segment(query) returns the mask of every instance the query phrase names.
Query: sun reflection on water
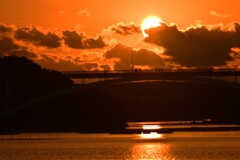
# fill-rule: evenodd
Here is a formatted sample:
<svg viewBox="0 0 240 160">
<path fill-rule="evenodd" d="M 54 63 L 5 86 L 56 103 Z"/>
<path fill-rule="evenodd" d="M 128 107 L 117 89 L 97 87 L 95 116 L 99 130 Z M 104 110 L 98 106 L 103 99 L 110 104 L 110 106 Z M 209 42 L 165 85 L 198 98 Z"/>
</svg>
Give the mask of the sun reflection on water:
<svg viewBox="0 0 240 160">
<path fill-rule="evenodd" d="M 168 143 L 164 143 L 165 141 L 165 136 L 156 132 L 152 132 L 148 133 L 142 133 L 138 135 L 139 140 L 138 143 L 133 144 L 130 149 L 131 153 L 130 155 L 131 155 L 129 159 L 134 160 L 173 160 L 175 159 L 173 155 L 172 154 L 171 145 Z"/>
<path fill-rule="evenodd" d="M 170 160 L 174 159 L 170 152 L 170 146 L 169 144 L 165 144 L 156 142 L 157 143 L 138 143 L 133 145 L 131 151 L 132 151 L 131 158 L 133 160 Z"/>
<path fill-rule="evenodd" d="M 145 139 L 157 139 L 162 137 L 162 134 L 158 134 L 157 132 L 152 132 L 148 133 L 144 133 L 140 134 L 140 138 Z"/>
</svg>

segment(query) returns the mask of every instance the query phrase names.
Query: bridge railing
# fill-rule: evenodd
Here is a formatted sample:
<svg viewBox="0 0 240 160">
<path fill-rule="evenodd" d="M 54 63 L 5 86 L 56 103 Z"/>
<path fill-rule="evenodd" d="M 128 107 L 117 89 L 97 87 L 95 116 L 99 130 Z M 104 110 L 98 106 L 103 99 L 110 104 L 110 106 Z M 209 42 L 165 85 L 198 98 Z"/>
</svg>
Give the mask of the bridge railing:
<svg viewBox="0 0 240 160">
<path fill-rule="evenodd" d="M 138 69 L 132 70 L 112 70 L 94 71 L 63 71 L 60 73 L 65 74 L 99 74 L 120 73 L 137 73 L 139 72 L 144 73 L 161 72 L 194 72 L 198 73 L 203 72 L 240 72 L 240 70 L 238 69 L 225 68 L 223 69 L 212 69 L 208 68 L 204 69 L 168 69 L 160 68 L 160 69 L 142 70 Z"/>
</svg>

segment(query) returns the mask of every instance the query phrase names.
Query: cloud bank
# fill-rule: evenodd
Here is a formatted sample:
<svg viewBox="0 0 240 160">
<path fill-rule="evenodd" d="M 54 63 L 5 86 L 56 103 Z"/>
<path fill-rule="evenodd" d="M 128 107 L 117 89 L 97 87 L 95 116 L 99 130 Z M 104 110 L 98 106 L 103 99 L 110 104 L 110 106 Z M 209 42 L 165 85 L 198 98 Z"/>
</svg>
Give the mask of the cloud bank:
<svg viewBox="0 0 240 160">
<path fill-rule="evenodd" d="M 16 56 L 23 56 L 27 57 L 31 59 L 33 58 L 37 58 L 37 55 L 36 54 L 32 52 L 27 50 L 27 48 L 17 45 L 19 44 L 14 43 L 14 42 L 11 38 L 5 37 L 1 39 L 0 40 L 0 57 L 3 56 L 15 55 Z"/>
<path fill-rule="evenodd" d="M 15 35 L 14 36 L 17 40 L 21 40 L 27 42 L 33 43 L 34 45 L 47 47 L 52 48 L 59 48 L 61 44 L 61 38 L 59 37 L 54 33 L 49 32 L 47 33 L 46 34 L 40 31 L 35 27 L 34 26 L 30 28 L 26 27 L 27 28 L 20 28 L 15 31 Z"/>
<path fill-rule="evenodd" d="M 3 24 L 0 23 L 0 33 L 3 33 L 12 31 L 12 28 Z"/>
<path fill-rule="evenodd" d="M 137 39 L 143 45 L 134 46 L 128 45 L 135 41 L 130 38 L 140 37 L 141 31 L 140 27 L 133 23 L 119 23 L 106 28 L 105 31 L 111 34 L 101 34 L 95 37 L 88 37 L 86 34 L 68 30 L 55 32 L 48 30 L 47 31 L 35 26 L 20 28 L 11 25 L 0 24 L 0 56 L 16 55 L 17 56 L 25 56 L 33 60 L 44 67 L 59 70 L 108 70 L 112 69 L 119 70 L 127 70 L 132 69 L 132 52 L 133 54 L 133 60 L 135 68 L 149 69 L 175 67 L 198 67 L 202 68 L 217 67 L 239 67 L 240 61 L 240 24 L 236 22 L 225 26 L 206 26 L 202 25 L 192 26 L 186 30 L 181 30 L 175 25 L 170 25 L 163 23 L 158 27 L 146 30 L 150 37 Z M 124 41 L 126 39 L 129 41 Z"/>
<path fill-rule="evenodd" d="M 24 56 L 28 58 L 33 60 L 44 67 L 51 69 L 60 70 L 94 70 L 111 68 L 108 61 L 106 63 L 101 59 L 105 57 L 98 56 L 91 53 L 88 49 L 101 49 L 107 46 L 102 37 L 99 36 L 95 38 L 88 37 L 83 33 L 78 33 L 75 31 L 70 31 L 66 30 L 57 34 L 57 33 L 46 31 L 34 26 L 21 28 L 0 24 L 0 56 L 7 56 L 11 55 L 20 56 Z M 77 50 L 74 52 L 71 50 L 73 49 Z"/>
<path fill-rule="evenodd" d="M 121 35 L 125 36 L 130 35 L 137 34 L 141 33 L 141 27 L 132 22 L 128 23 L 126 23 L 120 22 L 120 23 L 113 25 L 108 28 L 108 31 L 111 32 Z"/>
<path fill-rule="evenodd" d="M 232 53 L 232 48 L 240 48 L 240 24 L 236 23 L 232 24 L 234 30 L 228 30 L 228 28 L 213 27 L 212 29 L 203 26 L 195 28 L 190 28 L 184 31 L 181 30 L 175 25 L 170 26 L 162 22 L 161 26 L 154 28 L 152 28 L 146 31 L 149 35 L 145 40 L 146 42 L 154 44 L 159 46 L 163 46 L 166 49 L 165 54 L 172 57 L 174 62 L 184 66 L 191 67 L 208 67 L 215 66 L 226 65 L 227 61 L 234 60 L 230 55 L 231 51 Z"/>
<path fill-rule="evenodd" d="M 65 44 L 72 48 L 77 49 L 87 49 L 102 48 L 106 46 L 105 42 L 103 41 L 102 37 L 92 38 L 87 37 L 82 33 L 79 34 L 75 31 L 64 31 L 63 33 L 63 37 Z"/>
<path fill-rule="evenodd" d="M 111 49 L 106 52 L 106 58 L 117 58 L 119 59 L 114 66 L 114 69 L 117 70 L 131 70 L 132 68 L 132 55 L 133 53 L 133 58 L 134 66 L 149 66 L 156 67 L 164 64 L 164 61 L 160 56 L 153 52 L 146 49 L 133 50 L 133 48 L 124 44 L 120 43 L 119 43 L 116 45 Z"/>
</svg>

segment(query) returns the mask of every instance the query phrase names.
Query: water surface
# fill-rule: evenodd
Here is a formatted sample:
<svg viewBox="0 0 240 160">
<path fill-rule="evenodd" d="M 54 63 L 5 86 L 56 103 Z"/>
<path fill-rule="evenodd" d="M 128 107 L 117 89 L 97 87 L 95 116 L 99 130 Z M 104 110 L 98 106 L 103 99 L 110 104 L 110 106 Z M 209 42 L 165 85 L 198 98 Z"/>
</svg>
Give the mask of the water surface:
<svg viewBox="0 0 240 160">
<path fill-rule="evenodd" d="M 91 134 L 75 134 L 77 133 L 67 134 L 63 133 L 59 134 L 25 134 L 16 136 L 12 135 L 1 136 L 2 139 L 9 139 L 7 140 L 0 140 L 0 159 L 3 160 L 76 160 L 106 160 L 110 159 L 129 160 L 145 160 L 149 159 L 156 160 L 204 160 L 208 159 L 215 160 L 240 159 L 240 132 L 179 132 L 177 133 L 162 135 L 157 139 L 144 139 L 139 136 L 134 134 L 128 135 Z"/>
</svg>

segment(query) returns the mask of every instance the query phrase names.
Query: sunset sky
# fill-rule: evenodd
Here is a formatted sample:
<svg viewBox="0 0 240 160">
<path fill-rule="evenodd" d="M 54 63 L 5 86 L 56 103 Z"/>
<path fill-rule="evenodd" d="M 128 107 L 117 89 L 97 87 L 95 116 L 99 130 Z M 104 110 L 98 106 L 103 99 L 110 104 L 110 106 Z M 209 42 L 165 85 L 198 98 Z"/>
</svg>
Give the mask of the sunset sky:
<svg viewBox="0 0 240 160">
<path fill-rule="evenodd" d="M 239 0 L 161 0 L 123 0 L 119 1 L 107 0 L 70 0 L 66 1 L 56 0 L 1 0 L 0 11 L 0 56 L 9 55 L 26 56 L 46 68 L 61 70 L 80 70 L 131 69 L 131 55 L 133 49 L 134 57 L 134 65 L 136 68 L 149 69 L 164 67 L 194 68 L 197 67 L 238 67 L 240 63 L 240 14 L 239 10 L 240 2 Z M 141 25 L 144 20 L 152 16 L 159 17 L 162 21 L 160 26 L 147 30 L 149 37 L 143 37 L 141 29 Z"/>
</svg>

